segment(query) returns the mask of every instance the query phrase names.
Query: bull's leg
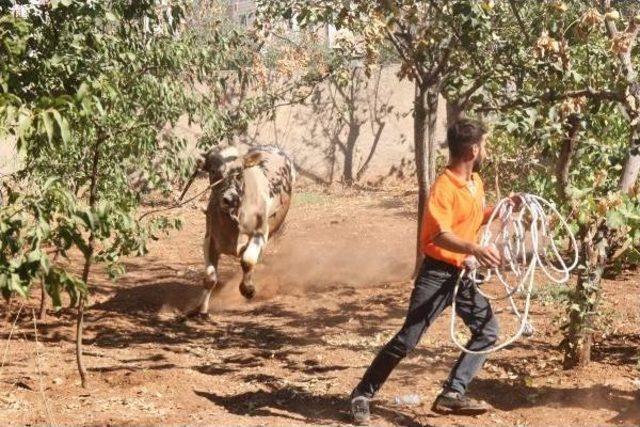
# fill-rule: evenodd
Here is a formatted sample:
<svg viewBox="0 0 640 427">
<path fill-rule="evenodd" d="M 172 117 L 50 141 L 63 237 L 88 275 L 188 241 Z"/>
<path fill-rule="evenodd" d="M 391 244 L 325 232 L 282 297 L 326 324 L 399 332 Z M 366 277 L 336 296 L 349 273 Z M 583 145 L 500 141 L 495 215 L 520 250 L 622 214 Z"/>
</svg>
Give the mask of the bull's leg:
<svg viewBox="0 0 640 427">
<path fill-rule="evenodd" d="M 217 272 L 219 257 L 220 255 L 216 249 L 213 239 L 205 236 L 204 247 L 204 252 L 206 267 L 205 276 L 203 279 L 203 289 L 202 297 L 199 309 L 199 313 L 201 317 L 208 317 L 209 302 L 213 289 L 218 282 L 218 277 Z"/>
<path fill-rule="evenodd" d="M 205 275 L 203 279 L 203 289 L 198 301 L 198 305 L 186 313 L 186 315 L 181 319 L 184 321 L 190 318 L 196 317 L 207 318 L 208 316 L 209 302 L 212 292 L 218 281 L 217 273 L 217 269 L 219 257 L 220 254 L 216 251 L 213 239 L 210 239 L 208 233 L 204 240 L 203 249 L 205 262 L 206 266 Z"/>
<path fill-rule="evenodd" d="M 254 265 L 249 263 L 241 262 L 243 273 L 243 277 L 239 288 L 241 293 L 245 298 L 250 299 L 255 295 L 255 288 L 253 284 L 252 277 L 253 273 Z"/>
</svg>

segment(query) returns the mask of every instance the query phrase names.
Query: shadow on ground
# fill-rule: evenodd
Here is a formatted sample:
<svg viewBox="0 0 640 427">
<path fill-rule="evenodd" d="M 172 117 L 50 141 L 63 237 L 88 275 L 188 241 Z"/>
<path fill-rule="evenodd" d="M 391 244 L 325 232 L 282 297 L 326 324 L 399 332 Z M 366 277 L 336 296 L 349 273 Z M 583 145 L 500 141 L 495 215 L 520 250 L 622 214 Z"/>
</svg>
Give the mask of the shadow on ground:
<svg viewBox="0 0 640 427">
<path fill-rule="evenodd" d="M 85 343 L 97 349 L 123 348 L 150 345 L 157 346 L 159 353 L 140 359 L 104 358 L 108 365 L 89 369 L 98 372 L 177 369 L 161 352 L 182 353 L 204 348 L 212 352 L 231 349 L 239 351 L 215 362 L 198 364 L 186 368 L 214 377 L 226 374 L 241 375 L 245 368 L 260 368 L 275 359 L 282 369 L 331 380 L 327 375 L 338 376 L 354 364 L 326 364 L 302 357 L 319 346 L 371 352 L 371 346 L 349 343 L 327 344 L 322 331 L 344 332 L 364 341 L 380 331 L 381 324 L 399 323 L 405 315 L 407 296 L 394 290 L 381 292 L 381 286 L 375 286 L 376 293 L 351 286 L 328 286 L 322 289 L 310 290 L 296 300 L 300 303 L 331 294 L 334 305 L 319 305 L 307 310 L 276 301 L 264 301 L 239 308 L 224 310 L 215 316 L 216 321 L 178 321 L 178 314 L 194 306 L 201 292 L 197 276 L 178 276 L 179 269 L 153 264 L 144 266 L 145 278 L 128 277 L 112 286 L 107 299 L 92 306 L 88 311 Z M 318 395 L 275 376 L 250 374 L 240 378 L 246 382 L 257 383 L 256 390 L 235 395 L 216 394 L 206 390 L 194 390 L 195 394 L 234 414 L 245 416 L 277 415 L 294 421 L 321 424 L 345 423 L 350 421 L 345 396 L 334 394 Z M 598 385 L 570 390 L 548 386 L 531 387 L 522 382 L 480 378 L 473 382 L 470 392 L 473 396 L 486 400 L 501 411 L 540 407 L 604 409 L 617 413 L 610 422 L 640 424 L 639 392 L 620 390 L 608 385 Z M 394 374 L 394 380 L 409 384 L 418 375 L 448 370 L 458 353 L 452 348 L 426 348 L 422 346 Z M 594 361 L 617 365 L 637 364 L 640 335 L 615 335 L 594 346 Z M 41 342 L 71 341 L 73 337 L 59 333 L 73 322 L 73 313 L 66 311 L 40 325 Z M 390 408 L 382 404 L 376 405 L 375 414 L 382 421 L 399 425 L 417 426 L 416 417 L 409 410 Z M 491 360 L 494 365 L 524 377 L 523 364 L 511 357 Z M 520 349 L 535 349 L 548 353 L 556 352 L 555 348 L 543 340 L 527 340 L 515 344 Z M 27 324 L 31 318 L 24 314 L 19 323 Z M 437 365 L 426 361 L 439 357 Z M 227 263 L 227 278 L 231 269 Z"/>
<path fill-rule="evenodd" d="M 494 379 L 475 379 L 469 391 L 473 396 L 486 400 L 499 410 L 508 411 L 524 408 L 548 407 L 557 408 L 580 408 L 591 410 L 605 409 L 618 413 L 609 421 L 617 423 L 622 422 L 636 424 L 640 423 L 640 393 L 636 391 L 623 391 L 607 385 L 599 384 L 584 388 L 577 388 L 567 389 L 548 386 L 530 387 L 520 383 L 510 384 L 502 380 Z"/>
<path fill-rule="evenodd" d="M 259 381 L 268 389 L 241 393 L 236 395 L 225 396 L 200 390 L 193 390 L 196 395 L 205 399 L 233 414 L 244 416 L 275 416 L 305 423 L 320 424 L 350 423 L 351 419 L 347 400 L 344 395 L 329 394 L 317 396 L 298 386 L 287 385 L 281 386 L 279 378 L 266 376 Z M 381 419 L 394 425 L 411 426 L 420 426 L 418 422 L 413 421 L 413 417 L 409 414 L 382 406 L 376 406 L 372 422 Z"/>
</svg>

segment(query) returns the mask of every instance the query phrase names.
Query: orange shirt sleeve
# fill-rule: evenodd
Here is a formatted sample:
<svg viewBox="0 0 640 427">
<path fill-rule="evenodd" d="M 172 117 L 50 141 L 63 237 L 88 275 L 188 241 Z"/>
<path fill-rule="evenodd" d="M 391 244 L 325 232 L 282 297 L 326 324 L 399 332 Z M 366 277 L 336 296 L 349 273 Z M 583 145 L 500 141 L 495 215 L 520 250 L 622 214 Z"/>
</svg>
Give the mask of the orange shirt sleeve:
<svg viewBox="0 0 640 427">
<path fill-rule="evenodd" d="M 453 219 L 453 207 L 454 195 L 445 186 L 439 185 L 434 185 L 429 195 L 425 212 L 425 216 L 423 222 L 423 241 L 430 241 L 439 234 L 452 231 Z"/>
</svg>

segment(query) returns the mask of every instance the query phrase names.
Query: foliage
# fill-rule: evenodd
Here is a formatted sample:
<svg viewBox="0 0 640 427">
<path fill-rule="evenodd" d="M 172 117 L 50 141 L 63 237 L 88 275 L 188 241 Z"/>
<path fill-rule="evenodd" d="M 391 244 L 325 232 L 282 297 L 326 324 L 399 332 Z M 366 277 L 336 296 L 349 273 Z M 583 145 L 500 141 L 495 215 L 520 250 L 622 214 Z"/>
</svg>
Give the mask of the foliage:
<svg viewBox="0 0 640 427">
<path fill-rule="evenodd" d="M 592 332 L 597 329 L 600 311 L 601 279 L 606 267 L 619 269 L 621 262 L 636 259 L 640 240 L 640 202 L 636 183 L 640 160 L 637 148 L 640 131 L 640 94 L 636 72 L 638 61 L 636 40 L 640 29 L 640 16 L 631 14 L 632 9 L 614 10 L 608 1 L 600 2 L 602 7 L 580 1 L 521 3 L 509 2 L 512 14 L 510 33 L 519 32 L 520 37 L 499 37 L 511 55 L 508 76 L 500 86 L 485 86 L 485 101 L 474 106 L 480 111 L 492 111 L 500 114 L 496 131 L 503 156 L 515 161 L 510 175 L 521 183 L 521 188 L 558 200 L 564 213 L 575 225 L 575 231 L 582 247 L 577 286 L 568 305 L 568 322 L 565 326 L 565 363 L 569 366 L 588 362 Z M 496 12 L 506 14 L 508 6 L 502 3 Z M 532 174 L 518 175 L 518 170 Z"/>
<path fill-rule="evenodd" d="M 1 227 L 11 231 L 4 240 L 4 254 L 10 261 L 0 281 L 4 293 L 11 291 L 26 295 L 34 277 L 44 275 L 47 279 L 47 289 L 55 301 L 61 301 L 57 290 L 64 289 L 76 295 L 85 293 L 87 277 L 80 278 L 56 268 L 51 269 L 53 254 L 68 256 L 71 250 L 79 250 L 89 265 L 94 261 L 107 263 L 112 274 L 123 273 L 119 262 L 122 256 L 145 254 L 147 241 L 169 227 L 179 226 L 179 221 L 160 217 L 144 222 L 137 220 L 136 213 L 147 191 L 157 190 L 167 194 L 173 183 L 192 169 L 192 159 L 182 158 L 187 143 L 175 134 L 173 127 L 182 116 L 205 123 L 218 140 L 236 129 L 236 117 L 227 110 L 214 108 L 232 69 L 241 38 L 220 34 L 215 45 L 203 45 L 190 30 L 182 25 L 186 10 L 181 2 L 78 1 L 66 0 L 30 6 L 30 11 L 21 14 L 12 12 L 12 1 L 0 4 L 0 24 L 5 42 L 0 49 L 0 123 L 5 132 L 16 137 L 24 168 L 12 176 L 8 204 L 0 213 Z"/>
<path fill-rule="evenodd" d="M 620 191 L 621 172 L 625 163 L 634 125 L 623 104 L 627 83 L 621 73 L 615 72 L 620 66 L 615 43 L 610 40 L 605 31 L 605 15 L 581 2 L 542 3 L 520 8 L 518 14 L 523 21 L 532 24 L 519 28 L 525 35 L 511 40 L 514 57 L 521 58 L 511 72 L 511 85 L 505 84 L 497 93 L 488 88 L 494 100 L 501 104 L 495 135 L 501 173 L 507 173 L 518 190 L 525 190 L 563 201 L 563 195 L 558 193 L 557 165 L 561 160 L 559 155 L 571 132 L 567 124 L 571 116 L 577 119 L 575 148 L 571 154 L 568 181 L 559 185 L 564 187 L 568 203 L 562 205 L 564 212 L 584 230 L 596 227 L 604 219 L 610 231 L 614 233 L 609 242 L 610 252 L 640 246 L 640 204 L 635 191 L 628 194 Z M 480 110 L 489 107 L 486 102 L 476 106 Z M 535 40 L 530 46 L 522 41 L 528 38 Z M 623 15 L 617 19 L 633 20 Z"/>
</svg>

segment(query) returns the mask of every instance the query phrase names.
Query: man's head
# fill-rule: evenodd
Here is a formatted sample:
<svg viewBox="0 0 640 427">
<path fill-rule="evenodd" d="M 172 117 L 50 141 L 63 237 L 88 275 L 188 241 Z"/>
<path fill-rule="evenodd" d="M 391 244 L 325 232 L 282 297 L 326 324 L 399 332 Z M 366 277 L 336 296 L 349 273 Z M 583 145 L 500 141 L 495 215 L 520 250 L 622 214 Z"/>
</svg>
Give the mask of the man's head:
<svg viewBox="0 0 640 427">
<path fill-rule="evenodd" d="M 465 118 L 459 120 L 449 127 L 447 134 L 447 140 L 451 162 L 473 162 L 473 168 L 474 172 L 479 172 L 481 168 L 483 160 L 487 157 L 485 145 L 487 130 L 486 126 L 480 121 Z"/>
</svg>

